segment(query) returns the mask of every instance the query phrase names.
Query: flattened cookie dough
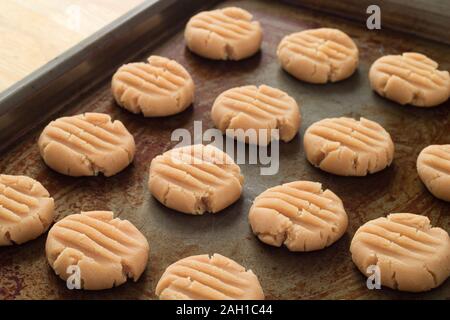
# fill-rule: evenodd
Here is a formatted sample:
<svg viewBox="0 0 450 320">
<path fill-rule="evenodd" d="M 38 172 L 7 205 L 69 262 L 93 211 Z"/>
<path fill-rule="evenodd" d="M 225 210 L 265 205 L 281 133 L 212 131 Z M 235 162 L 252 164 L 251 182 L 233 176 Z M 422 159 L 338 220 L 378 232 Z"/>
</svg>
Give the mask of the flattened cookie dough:
<svg viewBox="0 0 450 320">
<path fill-rule="evenodd" d="M 417 171 L 422 181 L 430 192 L 436 197 L 446 201 L 450 201 L 450 144 L 445 145 L 431 145 L 422 150 L 417 159 Z"/>
<path fill-rule="evenodd" d="M 352 240 L 350 249 L 353 261 L 360 271 L 367 276 L 373 275 L 367 269 L 371 264 L 379 267 L 381 280 L 381 284 L 390 288 L 403 291 L 416 292 L 427 291 L 440 285 L 450 276 L 450 239 L 448 233 L 443 229 L 431 226 L 428 217 L 409 213 L 396 213 L 370 221 L 359 228 Z"/>
<path fill-rule="evenodd" d="M 211 256 L 207 255 L 200 255 L 188 257 L 180 260 L 174 263 L 168 267 L 157 284 L 156 290 L 156 294 L 162 300 L 263 300 L 265 297 L 257 276 L 251 270 L 247 270 L 236 262 L 217 253 Z"/>
<path fill-rule="evenodd" d="M 146 62 L 138 62 L 126 64 L 119 68 L 112 78 L 112 93 L 118 105 L 134 113 L 141 113 L 146 117 L 156 117 L 173 115 L 183 111 L 194 102 L 194 83 L 190 75 L 183 66 L 173 60 L 158 56 L 150 56 Z"/>
<path fill-rule="evenodd" d="M 267 189 L 255 199 L 249 213 L 249 222 L 253 232 L 263 243 L 279 247 L 283 244 L 291 251 L 312 251 L 322 249 L 329 246 L 336 241 L 345 233 L 348 223 L 348 218 L 340 198 L 329 190 L 323 190 L 320 183 L 305 181 L 296 181 Z"/>
<path fill-rule="evenodd" d="M 107 176 L 111 176 L 119 172 L 128 166 L 133 160 L 135 152 L 135 143 L 133 137 L 119 120 L 112 121 L 109 115 L 101 113 L 87 113 L 68 117 L 63 117 L 51 122 L 45 128 L 41 134 L 38 143 L 41 155 L 46 164 L 51 168 L 59 173 L 71 176 L 93 176 L 101 173 Z"/>
<path fill-rule="evenodd" d="M 6 246 L 16 244 L 21 244 L 38 237 L 48 229 L 54 218 L 54 200 L 50 196 L 47 190 L 37 181 L 26 176 L 20 176 L 6 175 L 0 174 L 0 246 Z"/>
<path fill-rule="evenodd" d="M 69 266 L 79 266 L 82 289 L 89 290 L 98 290 L 107 289 L 118 286 L 126 282 L 129 277 L 137 281 L 145 269 L 148 260 L 149 246 L 145 236 L 132 224 L 128 221 L 113 217 L 113 212 L 107 211 L 91 211 L 70 215 L 59 221 L 50 229 L 46 244 L 46 253 L 49 264 L 60 277 L 66 281 L 71 274 L 67 272 Z"/>
<path fill-rule="evenodd" d="M 172 149 L 154 158 L 151 162 L 148 185 L 150 191 L 155 198 L 167 207 L 185 213 L 198 215 L 207 212 L 215 213 L 227 207 L 239 199 L 242 191 L 243 177 L 240 172 L 240 168 L 226 153 L 211 145 L 199 144 Z"/>
<path fill-rule="evenodd" d="M 344 176 L 362 176 L 382 170 L 392 163 L 394 152 L 394 144 L 388 132 L 381 126 L 377 123 L 364 118 L 357 120 L 350 118 L 343 117 L 339 118 L 330 118 L 321 120 L 311 125 L 306 131 L 304 137 L 304 148 L 308 161 L 315 166 L 327 172 Z"/>
<path fill-rule="evenodd" d="M 438 70 L 438 63 L 420 53 L 408 52 L 401 55 L 390 55 L 384 56 L 375 61 L 372 65 L 369 72 L 369 78 L 372 88 L 380 95 L 403 105 L 408 104 L 420 107 L 430 107 L 438 105 L 444 102 L 449 98 L 450 92 L 450 76 L 448 71 L 444 71 Z"/>
<path fill-rule="evenodd" d="M 251 56 L 257 52 L 260 48 L 262 40 L 262 30 L 259 22 L 252 20 L 253 16 L 245 10 L 235 7 L 230 7 L 226 8 L 200 12 L 191 18 L 185 28 L 185 38 L 186 44 L 191 51 L 206 58 L 218 60 L 240 60 Z"/>
<path fill-rule="evenodd" d="M 257 143 L 263 145 L 270 143 L 273 129 L 279 129 L 279 139 L 287 142 L 293 139 L 299 130 L 301 119 L 299 108 L 295 100 L 283 91 L 264 85 L 258 87 L 250 85 L 230 89 L 224 92 L 217 97 L 213 105 L 211 112 L 211 116 L 215 126 L 225 133 L 229 128 L 234 132 L 233 137 L 239 140 L 249 143 Z M 237 134 L 240 130 L 242 134 Z"/>
<path fill-rule="evenodd" d="M 277 53 L 278 58 L 284 70 L 299 79 L 306 82 L 319 84 L 339 81 L 347 78 L 352 75 L 358 66 L 359 55 L 357 46 L 349 36 L 343 32 L 337 29 L 325 28 L 318 28 L 294 33 L 284 37 L 278 46 Z"/>
</svg>

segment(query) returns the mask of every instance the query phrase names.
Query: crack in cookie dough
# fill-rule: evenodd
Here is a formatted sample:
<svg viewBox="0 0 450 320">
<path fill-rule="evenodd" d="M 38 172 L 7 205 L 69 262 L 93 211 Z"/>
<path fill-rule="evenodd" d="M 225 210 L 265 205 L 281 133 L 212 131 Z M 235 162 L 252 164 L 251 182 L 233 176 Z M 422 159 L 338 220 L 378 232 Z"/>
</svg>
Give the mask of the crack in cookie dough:
<svg viewBox="0 0 450 320">
<path fill-rule="evenodd" d="M 267 145 L 274 137 L 273 130 L 278 128 L 279 132 L 275 137 L 287 142 L 293 139 L 299 130 L 301 119 L 299 108 L 295 100 L 283 91 L 265 85 L 255 86 L 250 85 L 230 89 L 224 92 L 217 97 L 213 105 L 211 112 L 211 116 L 215 126 L 224 133 L 232 135 L 236 139 L 249 143 L 257 143 L 261 145 Z M 242 136 L 237 132 L 249 133 Z M 256 133 L 256 136 L 249 134 Z"/>
<path fill-rule="evenodd" d="M 408 104 L 420 107 L 430 107 L 438 105 L 444 102 L 449 98 L 450 92 L 450 76 L 448 71 L 442 71 L 438 70 L 438 64 L 421 53 L 408 52 L 401 55 L 390 55 L 384 56 L 375 61 L 372 65 L 369 72 L 369 77 L 372 88 L 380 95 L 403 105 Z"/>
<path fill-rule="evenodd" d="M 100 172 L 107 176 L 111 176 L 119 172 L 129 165 L 133 159 L 135 151 L 135 143 L 133 137 L 119 120 L 111 121 L 110 115 L 99 113 L 87 113 L 70 117 L 63 117 L 51 122 L 45 128 L 41 134 L 38 143 L 41 155 L 46 164 L 57 172 L 67 175 L 74 176 L 89 176 L 96 175 Z"/>
<path fill-rule="evenodd" d="M 367 269 L 371 264 L 380 267 L 381 284 L 394 289 L 403 291 L 418 292 L 426 291 L 436 287 L 443 283 L 450 276 L 450 239 L 448 233 L 440 228 L 432 227 L 428 218 L 424 216 L 407 213 L 397 213 L 369 221 L 358 229 L 351 243 L 350 251 L 354 262 L 361 272 L 367 275 Z"/>
<path fill-rule="evenodd" d="M 168 151 L 152 160 L 150 167 L 148 187 L 153 196 L 164 205 L 178 211 L 191 214 L 202 214 L 206 212 L 217 212 L 229 206 L 239 198 L 242 191 L 243 177 L 240 173 L 240 169 L 227 154 L 211 145 L 205 146 L 201 144 L 177 148 Z"/>
<path fill-rule="evenodd" d="M 420 178 L 430 192 L 436 197 L 445 201 L 450 201 L 450 145 L 431 145 L 422 150 L 417 159 L 417 170 Z"/>
<path fill-rule="evenodd" d="M 156 291 L 156 295 L 162 300 L 264 300 L 264 294 L 257 277 L 251 270 L 247 270 L 236 262 L 228 258 L 216 253 L 211 256 L 207 255 L 200 255 L 188 257 L 180 260 L 174 263 L 167 268 L 157 284 Z"/>
<path fill-rule="evenodd" d="M 350 118 L 342 117 L 325 119 L 312 124 L 306 131 L 304 137 L 304 146 L 306 155 L 309 162 L 315 166 L 325 171 L 339 175 L 348 176 L 362 176 L 382 170 L 392 163 L 394 151 L 394 145 L 388 132 L 377 123 L 364 118 L 357 120 Z"/>
<path fill-rule="evenodd" d="M 264 243 L 278 247 L 284 244 L 290 251 L 310 251 L 319 250 L 329 246 L 336 241 L 345 233 L 348 223 L 348 219 L 342 202 L 331 190 L 323 190 L 320 183 L 305 181 L 296 181 L 267 189 L 256 198 L 249 212 L 249 220 L 253 233 Z"/>
<path fill-rule="evenodd" d="M 256 53 L 260 48 L 262 40 L 262 29 L 258 21 L 252 21 L 252 15 L 248 12 L 240 8 L 234 7 L 226 8 L 201 12 L 191 18 L 185 28 L 185 38 L 186 44 L 191 51 L 199 55 L 210 59 L 223 60 L 240 60 L 248 57 Z"/>
<path fill-rule="evenodd" d="M 4 246 L 16 244 L 21 244 L 38 237 L 48 229 L 54 218 L 54 200 L 50 196 L 47 190 L 37 181 L 31 178 L 24 176 L 0 175 L 0 246 Z"/>
<path fill-rule="evenodd" d="M 138 62 L 126 64 L 119 68 L 112 78 L 111 90 L 118 105 L 134 113 L 141 113 L 147 117 L 169 116 L 183 111 L 193 103 L 195 87 L 192 78 L 185 68 L 175 61 L 164 57 L 156 56 L 151 56 L 147 59 L 147 63 L 142 62 Z"/>
<path fill-rule="evenodd" d="M 55 224 L 49 232 L 46 244 L 46 253 L 49 264 L 64 281 L 71 275 L 66 273 L 69 266 L 79 266 L 83 290 L 97 290 L 108 289 L 123 284 L 131 277 L 136 282 L 145 269 L 147 263 L 149 247 L 146 239 L 138 229 L 128 221 L 113 217 L 113 213 L 109 211 L 91 211 L 67 216 Z"/>
<path fill-rule="evenodd" d="M 295 77 L 301 80 L 312 83 L 319 83 L 334 82 L 342 80 L 353 74 L 358 65 L 358 49 L 353 40 L 340 30 L 328 28 L 321 28 L 308 30 L 291 34 L 283 38 L 278 47 L 277 54 L 279 60 L 283 68 Z"/>
</svg>

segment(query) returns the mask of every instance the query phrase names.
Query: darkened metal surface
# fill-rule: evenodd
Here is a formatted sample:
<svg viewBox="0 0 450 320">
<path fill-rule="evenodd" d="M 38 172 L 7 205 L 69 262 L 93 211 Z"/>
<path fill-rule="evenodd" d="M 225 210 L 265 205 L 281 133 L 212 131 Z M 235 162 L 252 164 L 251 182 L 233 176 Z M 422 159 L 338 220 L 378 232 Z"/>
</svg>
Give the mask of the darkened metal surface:
<svg viewBox="0 0 450 320">
<path fill-rule="evenodd" d="M 367 75 L 370 64 L 381 55 L 406 51 L 422 52 L 440 63 L 442 69 L 450 69 L 450 49 L 446 46 L 387 31 L 375 32 L 366 30 L 364 25 L 269 1 L 249 1 L 228 1 L 227 5 L 236 4 L 252 12 L 264 27 L 264 42 L 260 53 L 242 62 L 220 62 L 203 59 L 186 50 L 181 30 L 154 50 L 147 51 L 140 56 L 141 61 L 150 54 L 159 54 L 178 60 L 192 75 L 196 85 L 196 97 L 194 106 L 178 115 L 161 119 L 146 119 L 117 107 L 112 98 L 109 81 L 70 101 L 63 114 L 74 114 L 86 111 L 105 112 L 122 121 L 134 136 L 137 144 L 135 162 L 124 171 L 113 177 L 72 178 L 61 175 L 46 167 L 40 158 L 36 140 L 42 128 L 23 137 L 0 158 L 0 173 L 24 174 L 40 180 L 55 199 L 58 218 L 85 210 L 111 209 L 118 215 L 133 222 L 147 237 L 151 248 L 147 270 L 136 284 L 131 282 L 117 288 L 100 292 L 78 292 L 68 290 L 47 264 L 44 249 L 46 235 L 21 246 L 0 248 L 0 299 L 95 299 L 99 298 L 140 299 L 155 298 L 154 289 L 159 278 L 168 265 L 185 256 L 218 252 L 253 270 L 258 276 L 268 299 L 402 299 L 406 298 L 421 299 L 450 298 L 450 281 L 427 293 L 409 294 L 388 289 L 369 291 L 365 285 L 365 279 L 352 263 L 349 248 L 351 238 L 358 227 L 368 220 L 394 212 L 411 212 L 427 215 L 433 224 L 450 232 L 450 205 L 433 197 L 420 182 L 415 169 L 416 158 L 421 149 L 429 144 L 450 143 L 450 102 L 430 110 L 398 105 L 381 98 L 370 90 Z M 160 205 L 147 191 L 148 168 L 153 157 L 171 148 L 175 143 L 170 141 L 171 132 L 178 128 L 192 129 L 194 120 L 203 120 L 204 128 L 212 127 L 210 108 L 216 96 L 226 89 L 241 85 L 263 83 L 285 90 L 300 103 L 303 119 L 300 133 L 292 142 L 280 144 L 280 173 L 275 176 L 260 176 L 257 165 L 240 165 L 246 180 L 244 191 L 240 200 L 220 213 L 201 216 L 191 216 L 175 212 Z M 254 197 L 267 188 L 281 183 L 302 179 L 319 181 L 342 197 L 349 219 L 349 227 L 343 238 L 327 249 L 310 253 L 292 253 L 284 248 L 275 248 L 261 243 L 252 234 L 247 221 L 248 210 Z M 305 129 L 312 123 L 322 118 L 342 115 L 356 117 L 363 116 L 378 122 L 390 132 L 396 145 L 395 160 L 391 167 L 379 173 L 361 178 L 338 177 L 313 168 L 306 161 L 301 142 Z M 284 35 L 295 31 L 321 26 L 337 27 L 349 34 L 356 42 L 360 50 L 360 67 L 352 77 L 339 83 L 323 85 L 313 85 L 300 82 L 282 71 L 276 59 L 276 46 Z"/>
<path fill-rule="evenodd" d="M 382 28 L 387 28 L 405 32 L 410 34 L 444 43 L 450 45 L 450 34 L 448 31 L 448 27 L 450 19 L 450 3 L 447 1 L 433 0 L 435 1 L 423 0 L 408 1 L 404 0 L 343 0 L 339 1 L 333 0 L 282 0 L 286 2 L 325 12 L 364 23 L 370 14 L 366 13 L 367 8 L 372 5 L 377 5 L 380 9 L 381 22 Z"/>
</svg>

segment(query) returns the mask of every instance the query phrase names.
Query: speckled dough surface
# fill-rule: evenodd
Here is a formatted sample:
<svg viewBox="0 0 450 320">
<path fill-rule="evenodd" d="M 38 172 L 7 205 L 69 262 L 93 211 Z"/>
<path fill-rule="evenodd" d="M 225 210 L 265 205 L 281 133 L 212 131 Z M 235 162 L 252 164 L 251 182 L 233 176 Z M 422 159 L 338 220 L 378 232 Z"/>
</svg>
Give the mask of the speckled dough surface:
<svg viewBox="0 0 450 320">
<path fill-rule="evenodd" d="M 63 280 L 67 280 L 70 275 L 67 271 L 69 266 L 79 266 L 82 289 L 91 290 L 97 290 L 108 289 L 123 284 L 130 278 L 137 281 L 145 269 L 148 260 L 149 246 L 145 236 L 132 224 L 128 221 L 115 218 L 113 212 L 107 211 L 91 211 L 70 215 L 59 221 L 50 229 L 46 244 L 46 253 L 49 264 Z"/>
<path fill-rule="evenodd" d="M 37 181 L 26 176 L 2 175 L 1 173 L 0 178 L 0 246 L 4 246 L 23 243 L 38 237 L 48 229 L 54 218 L 54 200 L 50 196 L 47 190 Z"/>
<path fill-rule="evenodd" d="M 150 191 L 155 198 L 167 207 L 184 213 L 195 214 L 202 214 L 206 212 L 217 212 L 229 206 L 239 198 L 242 191 L 243 177 L 240 173 L 240 168 L 228 155 L 214 146 L 199 144 L 172 149 L 154 158 L 151 163 L 148 185 Z"/>
<path fill-rule="evenodd" d="M 243 266 L 228 258 L 216 253 L 212 256 L 206 255 L 200 255 L 188 257 L 180 260 L 174 263 L 168 267 L 157 284 L 156 290 L 156 294 L 162 300 L 264 300 L 264 294 L 258 279 L 256 275 L 250 270 L 246 270 Z"/>
<path fill-rule="evenodd" d="M 264 243 L 278 247 L 284 244 L 290 251 L 310 251 L 322 249 L 337 241 L 345 232 L 348 224 L 348 218 L 341 200 L 331 190 L 323 190 L 320 183 L 305 181 L 296 181 L 273 187 L 268 189 L 256 197 L 249 212 L 249 220 L 253 233 Z"/>
<path fill-rule="evenodd" d="M 306 131 L 304 137 L 304 147 L 307 158 L 310 163 L 319 168 L 330 173 L 345 176 L 362 176 L 382 170 L 392 163 L 394 152 L 394 144 L 388 132 L 376 122 L 363 118 L 356 120 L 352 118 L 341 117 L 324 119 L 312 124 Z"/>
<path fill-rule="evenodd" d="M 282 66 L 288 73 L 301 80 L 312 83 L 322 83 L 339 81 L 347 78 L 352 75 L 358 66 L 358 48 L 351 38 L 346 34 L 338 29 L 326 28 L 319 28 L 302 31 L 285 36 L 280 43 L 277 50 L 277 56 Z"/>
<path fill-rule="evenodd" d="M 450 144 L 445 145 L 431 145 L 422 150 L 417 159 L 417 171 L 422 181 L 431 193 L 438 198 L 446 201 L 450 201 Z"/>
<path fill-rule="evenodd" d="M 448 71 L 442 71 L 438 70 L 439 64 L 421 53 L 408 52 L 401 55 L 390 55 L 384 56 L 376 60 L 372 65 L 369 72 L 369 77 L 372 88 L 380 95 L 401 104 L 408 104 L 420 107 L 430 107 L 435 106 L 444 102 L 449 98 L 450 92 L 450 76 Z"/>
<path fill-rule="evenodd" d="M 195 87 L 192 78 L 185 68 L 175 61 L 164 57 L 156 56 L 150 56 L 146 62 L 138 62 L 126 64 L 119 68 L 112 78 L 112 93 L 118 105 L 134 113 L 141 113 L 147 117 L 156 117 L 173 115 L 185 110 L 189 106 L 193 103 Z"/>
<path fill-rule="evenodd" d="M 250 85 L 230 89 L 224 92 L 217 97 L 213 105 L 211 112 L 211 116 L 215 126 L 225 133 L 227 129 L 231 129 L 228 134 L 239 140 L 254 143 L 265 145 L 269 143 L 274 134 L 273 129 L 278 129 L 279 131 L 276 137 L 286 142 L 292 140 L 299 130 L 301 119 L 299 108 L 295 100 L 283 91 L 264 85 L 257 86 Z M 237 134 L 241 128 L 241 132 L 246 134 Z M 251 131 L 256 134 L 251 134 Z M 234 132 L 232 135 L 230 131 Z"/>
<path fill-rule="evenodd" d="M 109 115 L 101 113 L 87 113 L 68 117 L 63 117 L 51 122 L 45 128 L 41 134 L 38 143 L 41 155 L 46 164 L 51 168 L 59 173 L 71 176 L 92 176 L 101 173 L 107 176 L 111 176 L 119 172 L 128 166 L 132 162 L 135 152 L 135 143 L 133 137 L 119 120 L 112 121 Z"/>
<path fill-rule="evenodd" d="M 262 40 L 262 30 L 259 22 L 252 20 L 252 15 L 245 10 L 235 7 L 226 8 L 201 12 L 192 17 L 187 24 L 185 30 L 185 38 L 186 44 L 190 50 L 199 55 L 210 59 L 223 60 L 240 60 L 251 56 L 257 52 L 260 48 Z"/>
<path fill-rule="evenodd" d="M 450 239 L 448 233 L 443 229 L 431 226 L 428 217 L 409 213 L 398 213 L 375 219 L 366 223 L 357 230 L 351 243 L 350 251 L 354 262 L 361 272 L 368 276 L 372 274 L 366 271 L 369 266 L 379 266 L 381 284 L 390 288 L 403 291 L 418 292 L 427 291 L 440 285 L 450 276 Z"/>
</svg>

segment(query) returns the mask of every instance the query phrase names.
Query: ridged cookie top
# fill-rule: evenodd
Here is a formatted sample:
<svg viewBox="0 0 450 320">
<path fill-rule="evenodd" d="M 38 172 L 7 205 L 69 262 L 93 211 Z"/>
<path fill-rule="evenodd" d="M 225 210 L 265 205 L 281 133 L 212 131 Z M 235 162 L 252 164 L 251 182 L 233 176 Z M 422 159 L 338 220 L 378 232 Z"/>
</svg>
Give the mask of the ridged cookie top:
<svg viewBox="0 0 450 320">
<path fill-rule="evenodd" d="M 72 176 L 89 176 L 96 175 L 100 172 L 107 176 L 112 176 L 125 168 L 132 162 L 135 151 L 135 143 L 133 137 L 119 120 L 112 121 L 109 115 L 101 113 L 87 113 L 69 117 L 63 117 L 51 122 L 45 128 L 41 134 L 38 142 L 41 155 L 48 166 L 60 173 Z"/>
<path fill-rule="evenodd" d="M 394 145 L 388 132 L 377 123 L 364 118 L 357 120 L 350 118 L 342 117 L 324 119 L 312 124 L 305 133 L 304 140 L 304 147 L 308 161 L 314 165 L 325 171 L 339 175 L 348 176 L 362 176 L 380 171 L 390 165 L 393 159 L 394 149 Z"/>
<path fill-rule="evenodd" d="M 70 266 L 79 266 L 83 289 L 92 290 L 107 289 L 124 283 L 130 277 L 136 282 L 145 269 L 147 263 L 149 247 L 146 239 L 138 229 L 128 221 L 113 217 L 113 213 L 109 211 L 92 211 L 69 215 L 58 222 L 49 230 L 46 246 L 46 251 L 48 262 L 58 275 L 65 281 L 69 276 L 66 269 Z"/>
<path fill-rule="evenodd" d="M 253 231 L 261 241 L 271 245 L 278 246 L 285 245 L 290 251 L 310 251 L 322 249 L 337 241 L 344 233 L 348 224 L 348 219 L 341 200 L 331 190 L 323 190 L 320 183 L 305 181 L 296 181 L 267 189 L 255 199 L 249 213 L 249 221 Z"/>
<path fill-rule="evenodd" d="M 258 87 L 250 85 L 230 89 L 224 92 L 217 97 L 213 105 L 211 112 L 211 116 L 214 123 L 223 133 L 228 129 L 232 129 L 235 133 L 237 129 L 248 130 L 254 129 L 255 135 L 249 133 L 246 135 L 232 134 L 228 130 L 228 134 L 232 135 L 240 140 L 247 142 L 257 143 L 265 145 L 271 141 L 272 129 L 279 129 L 279 138 L 286 142 L 291 140 L 297 134 L 300 124 L 301 118 L 299 108 L 295 100 L 283 91 L 264 85 Z"/>
<path fill-rule="evenodd" d="M 322 83 L 339 81 L 348 77 L 354 72 L 358 65 L 358 48 L 350 37 L 341 31 L 336 29 L 326 28 L 315 29 L 307 30 L 291 34 L 283 38 L 278 47 L 277 52 L 278 57 L 283 68 L 297 78 L 304 81 L 314 83 Z"/>
<path fill-rule="evenodd" d="M 370 69 L 369 76 L 372 88 L 380 95 L 402 104 L 409 104 L 421 107 L 429 107 L 437 105 L 447 100 L 450 94 L 450 76 L 448 71 L 443 71 L 437 70 L 439 64 L 422 54 L 410 52 L 400 55 L 390 55 L 384 56 L 375 61 Z"/>
<path fill-rule="evenodd" d="M 245 268 L 234 261 L 219 254 L 215 254 L 211 256 L 205 255 L 192 256 L 182 259 L 173 264 L 168 267 L 157 284 L 156 293 L 161 300 L 260 300 L 264 299 L 264 294 L 256 275 L 250 270 L 246 271 Z"/>
<path fill-rule="evenodd" d="M 158 56 L 149 56 L 147 63 L 139 62 L 126 64 L 119 68 L 112 78 L 112 92 L 118 104 L 128 110 L 134 113 L 141 113 L 145 116 L 151 117 L 166 116 L 178 113 L 186 109 L 194 101 L 194 84 L 190 75 L 183 66 L 173 60 Z"/>
<path fill-rule="evenodd" d="M 446 201 L 450 201 L 450 144 L 446 145 L 431 145 L 422 150 L 417 159 L 417 168 L 419 176 L 430 192 L 436 197 Z"/>
<path fill-rule="evenodd" d="M 428 218 L 424 216 L 407 213 L 398 213 L 372 220 L 366 223 L 358 229 L 352 241 L 350 250 L 354 262 L 363 273 L 367 275 L 367 266 L 376 265 L 380 268 L 381 284 L 394 289 L 417 292 L 431 289 L 438 286 L 447 279 L 450 274 L 450 239 L 448 233 L 440 228 L 432 227 Z"/>
<path fill-rule="evenodd" d="M 224 60 L 239 60 L 251 56 L 259 50 L 262 39 L 262 30 L 258 21 L 252 21 L 252 15 L 245 10 L 235 7 L 226 8 L 201 12 L 191 18 L 188 23 L 185 30 L 185 38 L 188 48 L 192 51 L 206 58 Z"/>
<path fill-rule="evenodd" d="M 228 206 L 239 198 L 242 190 L 243 177 L 240 173 L 240 169 L 226 153 L 211 145 L 206 146 L 199 144 L 170 150 L 152 160 L 150 168 L 149 189 L 155 198 L 168 207 L 181 212 L 193 214 L 202 214 L 206 212 L 217 212 Z"/>
<path fill-rule="evenodd" d="M 31 178 L 24 176 L 0 175 L 0 246 L 16 244 L 21 244 L 25 242 L 36 238 L 46 231 L 53 221 L 54 215 L 54 200 L 50 196 L 47 190 L 37 181 Z"/>
</svg>

